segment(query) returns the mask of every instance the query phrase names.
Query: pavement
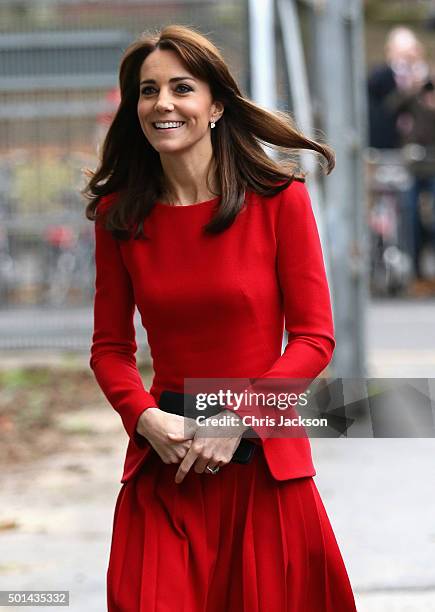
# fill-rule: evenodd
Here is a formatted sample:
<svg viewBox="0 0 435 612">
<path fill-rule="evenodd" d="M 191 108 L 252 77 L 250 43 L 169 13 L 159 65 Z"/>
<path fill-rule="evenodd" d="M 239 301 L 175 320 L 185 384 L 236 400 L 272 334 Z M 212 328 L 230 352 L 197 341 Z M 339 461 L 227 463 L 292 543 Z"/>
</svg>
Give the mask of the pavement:
<svg viewBox="0 0 435 612">
<path fill-rule="evenodd" d="M 385 439 L 343 438 L 339 439 L 312 439 L 311 443 L 317 472 L 315 478 L 342 553 L 355 594 L 358 612 L 429 612 L 435 608 L 435 438 Z M 84 408 L 78 416 L 85 423 L 89 436 L 76 439 L 74 448 L 67 453 L 42 459 L 25 468 L 13 466 L 3 471 L 1 478 L 0 531 L 0 550 L 4 551 L 0 557 L 0 589 L 66 589 L 70 591 L 70 609 L 76 612 L 105 612 L 105 576 L 115 500 L 118 492 L 126 440 L 118 415 L 103 405 Z M 368 309 L 367 340 L 370 376 L 389 377 L 433 377 L 435 362 L 435 300 L 382 300 L 371 302 Z M 1 362 L 5 368 L 43 357 L 58 367 L 79 367 L 87 364 L 87 351 L 56 352 L 51 349 L 37 351 L 35 342 L 33 349 L 9 348 Z M 90 316 L 76 315 L 72 324 L 76 344 L 89 337 Z M 13 338 L 13 322 L 22 323 L 12 312 L 6 319 L 0 316 L 0 336 L 4 330 Z M 50 315 L 38 319 L 49 329 Z M 105 415 L 103 432 L 101 428 L 102 409 Z M 68 336 L 63 326 L 58 335 Z M 14 521 L 15 529 L 6 526 Z"/>
</svg>

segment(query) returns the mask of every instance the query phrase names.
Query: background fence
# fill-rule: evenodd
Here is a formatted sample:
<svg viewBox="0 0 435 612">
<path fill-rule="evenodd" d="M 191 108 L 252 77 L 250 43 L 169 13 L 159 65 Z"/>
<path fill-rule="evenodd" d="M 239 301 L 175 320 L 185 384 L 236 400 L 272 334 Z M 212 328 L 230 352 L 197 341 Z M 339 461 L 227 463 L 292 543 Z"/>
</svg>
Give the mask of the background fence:
<svg viewBox="0 0 435 612">
<path fill-rule="evenodd" d="M 79 192 L 85 181 L 82 169 L 96 166 L 98 146 L 117 103 L 117 71 L 122 52 L 140 31 L 160 28 L 168 22 L 192 25 L 209 34 L 222 49 L 242 88 L 248 92 L 247 5 L 243 0 L 229 2 L 212 0 L 173 2 L 115 1 L 83 2 L 67 0 L 1 2 L 0 11 L 0 306 L 34 305 L 51 306 L 89 304 L 92 297 L 94 279 L 93 260 L 93 226 L 84 216 L 85 203 Z"/>
</svg>

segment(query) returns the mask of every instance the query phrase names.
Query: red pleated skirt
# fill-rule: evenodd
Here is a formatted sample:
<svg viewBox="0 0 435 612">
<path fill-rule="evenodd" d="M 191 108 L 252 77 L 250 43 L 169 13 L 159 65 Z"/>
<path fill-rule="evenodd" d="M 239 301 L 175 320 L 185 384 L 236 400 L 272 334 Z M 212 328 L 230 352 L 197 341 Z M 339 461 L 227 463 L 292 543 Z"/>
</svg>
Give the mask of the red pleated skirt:
<svg viewBox="0 0 435 612">
<path fill-rule="evenodd" d="M 107 599 L 109 612 L 355 612 L 356 608 L 349 578 L 331 525 L 312 476 L 278 482 L 271 476 L 260 446 L 250 463 L 245 465 L 231 463 L 221 468 L 217 475 L 208 473 L 198 474 L 192 468 L 182 483 L 176 485 L 174 477 L 179 465 L 164 464 L 154 450 L 134 478 L 122 485 L 115 508 L 110 556 L 107 572 Z"/>
</svg>

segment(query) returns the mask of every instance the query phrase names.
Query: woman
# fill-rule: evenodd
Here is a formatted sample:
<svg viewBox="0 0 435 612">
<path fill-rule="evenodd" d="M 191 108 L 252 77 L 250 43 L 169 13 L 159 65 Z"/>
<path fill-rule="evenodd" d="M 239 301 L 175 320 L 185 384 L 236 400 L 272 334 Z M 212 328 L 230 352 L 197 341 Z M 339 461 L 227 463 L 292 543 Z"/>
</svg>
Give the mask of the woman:
<svg viewBox="0 0 435 612">
<path fill-rule="evenodd" d="M 268 112 L 243 97 L 216 46 L 193 29 L 171 24 L 156 35 L 143 35 L 126 50 L 120 66 L 121 103 L 104 141 L 101 163 L 84 192 L 92 199 L 87 208 L 88 217 L 96 220 L 96 265 L 95 322 L 90 364 L 106 397 L 120 415 L 129 437 L 121 489 L 116 504 L 107 581 L 109 612 L 256 612 L 348 612 L 356 610 L 351 588 L 335 537 L 312 477 L 315 473 L 307 437 L 276 437 L 263 427 L 244 423 L 248 407 L 243 403 L 239 414 L 230 403 L 219 415 L 234 416 L 233 425 L 203 429 L 192 417 L 183 415 L 185 383 L 188 379 L 270 380 L 275 379 L 315 378 L 329 363 L 335 345 L 329 295 L 318 234 L 303 176 L 296 178 L 294 164 L 279 164 L 267 157 L 259 141 L 288 149 L 312 149 L 325 157 L 330 172 L 335 162 L 330 149 L 299 134 L 287 114 Z M 133 317 L 136 304 L 147 332 L 155 373 L 150 391 L 144 389 L 135 361 L 136 346 Z M 284 318 L 290 341 L 281 357 Z"/>
</svg>

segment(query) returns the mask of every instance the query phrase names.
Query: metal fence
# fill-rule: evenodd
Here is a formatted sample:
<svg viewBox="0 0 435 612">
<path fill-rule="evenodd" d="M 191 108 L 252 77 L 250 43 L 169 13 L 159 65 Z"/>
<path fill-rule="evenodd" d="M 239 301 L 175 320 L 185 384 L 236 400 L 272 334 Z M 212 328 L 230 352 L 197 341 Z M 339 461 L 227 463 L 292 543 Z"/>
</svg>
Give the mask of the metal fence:
<svg viewBox="0 0 435 612">
<path fill-rule="evenodd" d="M 92 298 L 94 280 L 92 224 L 83 217 L 85 203 L 79 193 L 84 183 L 83 168 L 96 166 L 97 148 L 107 127 L 108 120 L 117 103 L 116 91 L 118 66 L 123 50 L 142 30 L 156 30 L 169 23 L 192 25 L 211 36 L 215 43 L 225 50 L 225 55 L 242 88 L 248 90 L 247 22 L 245 1 L 197 0 L 147 2 L 134 0 L 84 2 L 67 0 L 0 1 L 0 307 L 7 308 L 16 305 L 60 306 L 87 305 Z"/>
</svg>

